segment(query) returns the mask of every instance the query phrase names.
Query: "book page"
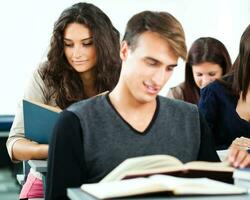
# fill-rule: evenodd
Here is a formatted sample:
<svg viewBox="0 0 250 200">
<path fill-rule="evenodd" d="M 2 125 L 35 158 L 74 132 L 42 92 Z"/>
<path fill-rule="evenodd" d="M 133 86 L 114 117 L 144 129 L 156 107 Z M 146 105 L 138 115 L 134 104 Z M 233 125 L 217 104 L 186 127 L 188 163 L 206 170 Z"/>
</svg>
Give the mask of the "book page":
<svg viewBox="0 0 250 200">
<path fill-rule="evenodd" d="M 82 184 L 81 189 L 90 194 L 100 199 L 119 197 L 131 196 L 143 194 L 154 193 L 168 190 L 166 186 L 163 185 L 158 183 L 157 181 L 151 180 L 147 178 L 134 178 L 136 179 L 132 179 L 117 181 L 101 183 L 87 184 Z"/>
<path fill-rule="evenodd" d="M 227 149 L 225 150 L 218 150 L 216 151 L 221 161 L 226 161 L 228 156 L 229 150 Z"/>
<path fill-rule="evenodd" d="M 171 190 L 172 190 L 175 195 L 194 195 L 199 194 L 206 195 L 225 194 L 242 194 L 247 192 L 245 188 L 238 187 L 234 185 L 229 184 L 218 181 L 213 180 L 206 178 L 182 178 L 165 175 L 154 175 L 149 177 L 149 178 L 158 182 L 165 186 Z"/>
<path fill-rule="evenodd" d="M 171 176 L 165 175 L 154 175 L 147 178 L 138 178 L 118 181 L 114 181 L 102 183 L 84 184 L 81 187 L 82 190 L 100 199 L 103 199 L 119 197 L 125 197 L 137 195 L 148 194 L 163 192 L 170 192 L 176 195 L 211 195 L 234 194 L 243 194 L 248 191 L 244 188 L 238 187 L 233 185 L 205 178 L 179 178 Z"/>
<path fill-rule="evenodd" d="M 214 162 L 198 161 L 193 161 L 185 164 L 184 165 L 187 169 L 198 170 L 216 171 L 231 172 L 232 172 L 236 169 L 235 168 L 230 166 L 229 162 L 223 161 L 225 162 Z"/>
<path fill-rule="evenodd" d="M 151 170 L 157 171 L 160 169 L 168 167 L 174 167 L 181 166 L 183 165 L 181 161 L 174 157 L 167 155 L 149 155 L 151 156 L 146 156 L 131 158 L 127 159 L 119 165 L 105 177 L 101 180 L 101 182 L 105 182 L 117 180 L 121 180 L 123 178 L 128 174 L 134 174 L 131 172 L 135 172 L 144 173 L 144 171 Z"/>
</svg>

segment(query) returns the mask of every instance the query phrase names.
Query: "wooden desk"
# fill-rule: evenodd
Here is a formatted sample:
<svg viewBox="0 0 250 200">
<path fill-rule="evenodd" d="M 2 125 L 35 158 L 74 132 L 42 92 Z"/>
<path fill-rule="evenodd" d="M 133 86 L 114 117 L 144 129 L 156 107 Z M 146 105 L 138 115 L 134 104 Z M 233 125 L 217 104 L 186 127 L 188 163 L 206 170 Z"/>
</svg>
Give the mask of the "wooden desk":
<svg viewBox="0 0 250 200">
<path fill-rule="evenodd" d="M 199 196 L 181 197 L 141 197 L 127 198 L 125 199 L 136 200 L 145 200 L 143 199 L 152 200 L 159 199 L 164 200 L 168 200 L 172 199 L 177 200 L 230 200 L 245 200 L 250 199 L 250 194 L 246 195 L 235 195 L 217 196 Z M 67 190 L 67 196 L 72 200 L 98 200 L 84 192 L 79 188 L 70 188 L 68 189 Z"/>
</svg>

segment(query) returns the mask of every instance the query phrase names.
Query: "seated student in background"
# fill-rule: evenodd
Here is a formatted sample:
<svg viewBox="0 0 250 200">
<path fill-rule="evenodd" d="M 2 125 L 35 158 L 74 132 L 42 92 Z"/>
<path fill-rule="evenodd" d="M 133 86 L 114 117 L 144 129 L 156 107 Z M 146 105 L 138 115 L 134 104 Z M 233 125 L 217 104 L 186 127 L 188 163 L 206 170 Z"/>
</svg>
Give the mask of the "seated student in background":
<svg viewBox="0 0 250 200">
<path fill-rule="evenodd" d="M 200 89 L 201 89 L 213 81 L 217 79 L 221 78 L 221 76 L 227 73 L 231 67 L 231 60 L 228 52 L 225 46 L 218 40 L 214 38 L 208 37 L 203 37 L 196 40 L 192 45 L 188 53 L 187 59 L 185 67 L 185 81 L 177 86 L 170 89 L 167 95 L 167 97 L 171 98 L 180 99 L 190 103 L 197 104 L 199 100 L 200 96 Z"/>
<path fill-rule="evenodd" d="M 55 24 L 48 54 L 47 59 L 34 73 L 24 94 L 24 98 L 58 107 L 64 109 L 74 102 L 94 96 L 104 91 L 113 89 L 118 80 L 120 71 L 120 62 L 119 51 L 120 47 L 119 32 L 115 29 L 110 20 L 101 10 L 92 4 L 84 3 L 78 3 L 64 10 Z M 13 161 L 17 161 L 35 159 L 46 159 L 48 156 L 48 144 L 38 144 L 25 138 L 23 120 L 23 111 L 22 104 L 19 104 L 16 116 L 7 142 L 7 146 L 10 156 Z M 21 193 L 20 198 L 36 198 L 44 196 L 40 174 L 30 173 Z"/>
<path fill-rule="evenodd" d="M 197 106 L 159 96 L 158 93 L 172 75 L 174 69 L 177 65 L 178 57 L 186 58 L 186 48 L 184 34 L 181 24 L 171 15 L 165 12 L 157 12 L 145 11 L 135 15 L 129 20 L 121 46 L 120 55 L 122 62 L 121 74 L 118 83 L 110 93 L 97 96 L 88 100 L 81 101 L 71 106 L 61 113 L 55 127 L 49 150 L 48 167 L 46 186 L 46 199 L 66 199 L 66 187 L 78 187 L 84 183 L 98 182 L 125 159 L 132 157 L 159 154 L 168 154 L 176 157 L 184 162 L 195 160 L 220 161 L 214 148 L 209 129 L 204 119 L 199 113 Z M 250 163 L 250 157 L 247 152 L 236 150 L 231 158 L 233 163 L 237 162 L 243 167 Z M 240 161 L 238 155 L 241 155 Z"/>
<path fill-rule="evenodd" d="M 233 72 L 219 80 L 209 85 L 201 91 L 201 98 L 199 104 L 199 108 L 205 117 L 211 129 L 215 139 L 216 149 L 224 149 L 228 148 L 235 139 L 242 136 L 250 139 L 250 24 L 244 32 L 241 38 L 239 49 L 239 53 L 235 62 L 233 65 Z M 243 144 L 244 138 L 242 142 Z"/>
</svg>

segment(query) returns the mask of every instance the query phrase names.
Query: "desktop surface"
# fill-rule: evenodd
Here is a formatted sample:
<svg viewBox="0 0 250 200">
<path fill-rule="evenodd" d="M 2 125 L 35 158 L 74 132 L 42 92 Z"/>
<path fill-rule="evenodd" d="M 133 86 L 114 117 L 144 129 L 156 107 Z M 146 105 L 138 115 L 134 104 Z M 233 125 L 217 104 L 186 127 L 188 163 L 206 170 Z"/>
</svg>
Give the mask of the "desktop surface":
<svg viewBox="0 0 250 200">
<path fill-rule="evenodd" d="M 145 197 L 139 197 L 121 198 L 121 199 L 140 200 L 146 199 L 149 200 L 153 200 L 157 199 L 166 200 L 170 199 L 183 200 L 206 200 L 243 200 L 250 199 L 250 194 L 246 194 L 244 195 L 232 195 L 214 196 L 178 196 L 180 197 L 174 196 L 165 196 L 167 197 L 162 196 L 156 197 L 157 196 Z M 72 200 L 96 200 L 98 199 L 84 192 L 79 188 L 70 188 L 68 189 L 67 190 L 67 196 Z"/>
</svg>

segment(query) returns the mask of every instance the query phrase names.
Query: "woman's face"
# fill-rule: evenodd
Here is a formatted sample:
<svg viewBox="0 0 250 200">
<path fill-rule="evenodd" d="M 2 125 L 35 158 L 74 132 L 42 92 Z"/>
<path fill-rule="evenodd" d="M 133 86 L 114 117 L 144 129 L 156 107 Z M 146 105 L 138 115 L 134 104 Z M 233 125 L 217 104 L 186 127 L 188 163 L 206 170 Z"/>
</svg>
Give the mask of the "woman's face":
<svg viewBox="0 0 250 200">
<path fill-rule="evenodd" d="M 80 73 L 84 73 L 93 71 L 93 69 L 96 63 L 96 49 L 93 43 L 93 39 L 92 34 L 89 29 L 89 28 L 81 24 L 77 23 L 70 23 L 72 24 L 68 24 L 64 31 L 64 53 L 68 62 L 76 71 Z"/>
<path fill-rule="evenodd" d="M 197 86 L 201 89 L 208 85 L 210 83 L 217 79 L 221 78 L 223 71 L 220 65 L 214 63 L 208 62 L 202 62 L 204 63 L 197 64 L 192 66 L 192 69 L 194 80 Z"/>
</svg>

